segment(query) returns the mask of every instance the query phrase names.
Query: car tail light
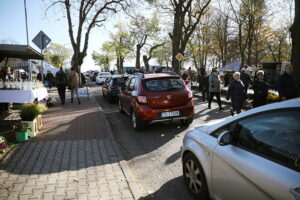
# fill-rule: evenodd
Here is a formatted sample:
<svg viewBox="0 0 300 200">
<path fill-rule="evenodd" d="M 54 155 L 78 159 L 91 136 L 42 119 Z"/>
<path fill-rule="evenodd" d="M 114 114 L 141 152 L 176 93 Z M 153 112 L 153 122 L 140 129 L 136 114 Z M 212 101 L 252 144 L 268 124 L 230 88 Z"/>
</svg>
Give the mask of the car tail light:
<svg viewBox="0 0 300 200">
<path fill-rule="evenodd" d="M 114 89 L 118 87 L 113 85 L 109 87 L 112 89 Z"/>
<path fill-rule="evenodd" d="M 147 103 L 147 97 L 145 96 L 137 96 L 137 99 L 138 103 L 145 104 Z"/>
<path fill-rule="evenodd" d="M 192 99 L 193 97 L 193 92 L 189 90 L 188 91 L 188 99 Z"/>
</svg>

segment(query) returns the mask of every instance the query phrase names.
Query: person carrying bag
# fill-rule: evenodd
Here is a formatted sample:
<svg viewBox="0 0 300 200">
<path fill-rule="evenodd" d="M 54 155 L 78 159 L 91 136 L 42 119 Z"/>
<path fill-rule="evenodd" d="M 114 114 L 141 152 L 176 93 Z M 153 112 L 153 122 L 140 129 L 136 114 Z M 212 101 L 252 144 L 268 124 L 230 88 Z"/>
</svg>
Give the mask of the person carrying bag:
<svg viewBox="0 0 300 200">
<path fill-rule="evenodd" d="M 68 89 L 72 90 L 71 91 L 71 103 L 73 103 L 74 95 L 74 91 L 76 94 L 76 96 L 78 100 L 78 103 L 81 104 L 79 97 L 78 92 L 80 81 L 78 73 L 77 73 L 73 67 L 72 66 L 71 71 L 68 75 L 69 83 Z"/>
</svg>

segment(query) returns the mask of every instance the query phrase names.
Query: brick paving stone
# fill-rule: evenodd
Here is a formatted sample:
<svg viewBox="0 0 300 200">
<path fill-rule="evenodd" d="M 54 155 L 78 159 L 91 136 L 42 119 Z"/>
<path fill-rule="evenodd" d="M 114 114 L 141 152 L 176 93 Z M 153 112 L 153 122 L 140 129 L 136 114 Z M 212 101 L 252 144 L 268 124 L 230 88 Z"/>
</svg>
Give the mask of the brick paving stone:
<svg viewBox="0 0 300 200">
<path fill-rule="evenodd" d="M 16 152 L 9 157 L 1 160 L 0 181 L 0 199 L 72 199 L 115 199 L 133 198 L 111 141 L 108 136 L 107 128 L 104 128 L 103 115 L 99 114 L 98 104 L 94 98 L 90 98 L 90 100 L 82 99 L 82 105 L 68 103 L 63 106 L 56 106 L 50 109 L 43 116 L 44 125 L 38 136 L 31 140 L 25 143 L 20 145 Z"/>
</svg>

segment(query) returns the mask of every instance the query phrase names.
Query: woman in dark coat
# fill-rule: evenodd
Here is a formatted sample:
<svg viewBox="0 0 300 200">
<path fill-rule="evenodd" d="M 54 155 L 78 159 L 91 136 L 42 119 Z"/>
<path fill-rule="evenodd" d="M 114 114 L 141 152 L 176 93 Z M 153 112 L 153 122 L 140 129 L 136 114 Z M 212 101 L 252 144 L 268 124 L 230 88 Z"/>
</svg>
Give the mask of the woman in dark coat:
<svg viewBox="0 0 300 200">
<path fill-rule="evenodd" d="M 264 72 L 261 70 L 259 70 L 256 74 L 256 78 L 253 83 L 253 87 L 252 85 L 254 91 L 253 100 L 253 107 L 258 107 L 266 104 L 267 103 L 268 89 L 268 82 L 267 84 L 264 80 Z"/>
<path fill-rule="evenodd" d="M 232 117 L 236 111 L 237 115 L 238 114 L 241 112 L 242 106 L 244 102 L 246 99 L 244 85 L 242 81 L 240 79 L 240 74 L 239 72 L 235 72 L 233 75 L 234 80 L 230 82 L 229 86 L 228 87 L 228 93 L 226 98 L 228 101 L 231 97 L 232 106 L 231 113 Z"/>
</svg>

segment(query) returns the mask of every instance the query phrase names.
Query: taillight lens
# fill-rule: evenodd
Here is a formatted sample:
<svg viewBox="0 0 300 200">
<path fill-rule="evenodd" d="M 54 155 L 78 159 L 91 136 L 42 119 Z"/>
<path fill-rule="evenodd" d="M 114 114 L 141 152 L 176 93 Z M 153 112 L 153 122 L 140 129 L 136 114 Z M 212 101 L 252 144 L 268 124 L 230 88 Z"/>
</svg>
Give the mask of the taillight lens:
<svg viewBox="0 0 300 200">
<path fill-rule="evenodd" d="M 114 89 L 118 87 L 114 85 L 113 85 L 109 87 L 112 89 Z"/>
<path fill-rule="evenodd" d="M 146 96 L 137 96 L 137 99 L 138 103 L 146 104 L 147 103 L 147 99 Z"/>
<path fill-rule="evenodd" d="M 193 94 L 192 91 L 188 90 L 188 99 L 192 99 L 193 98 Z"/>
</svg>

